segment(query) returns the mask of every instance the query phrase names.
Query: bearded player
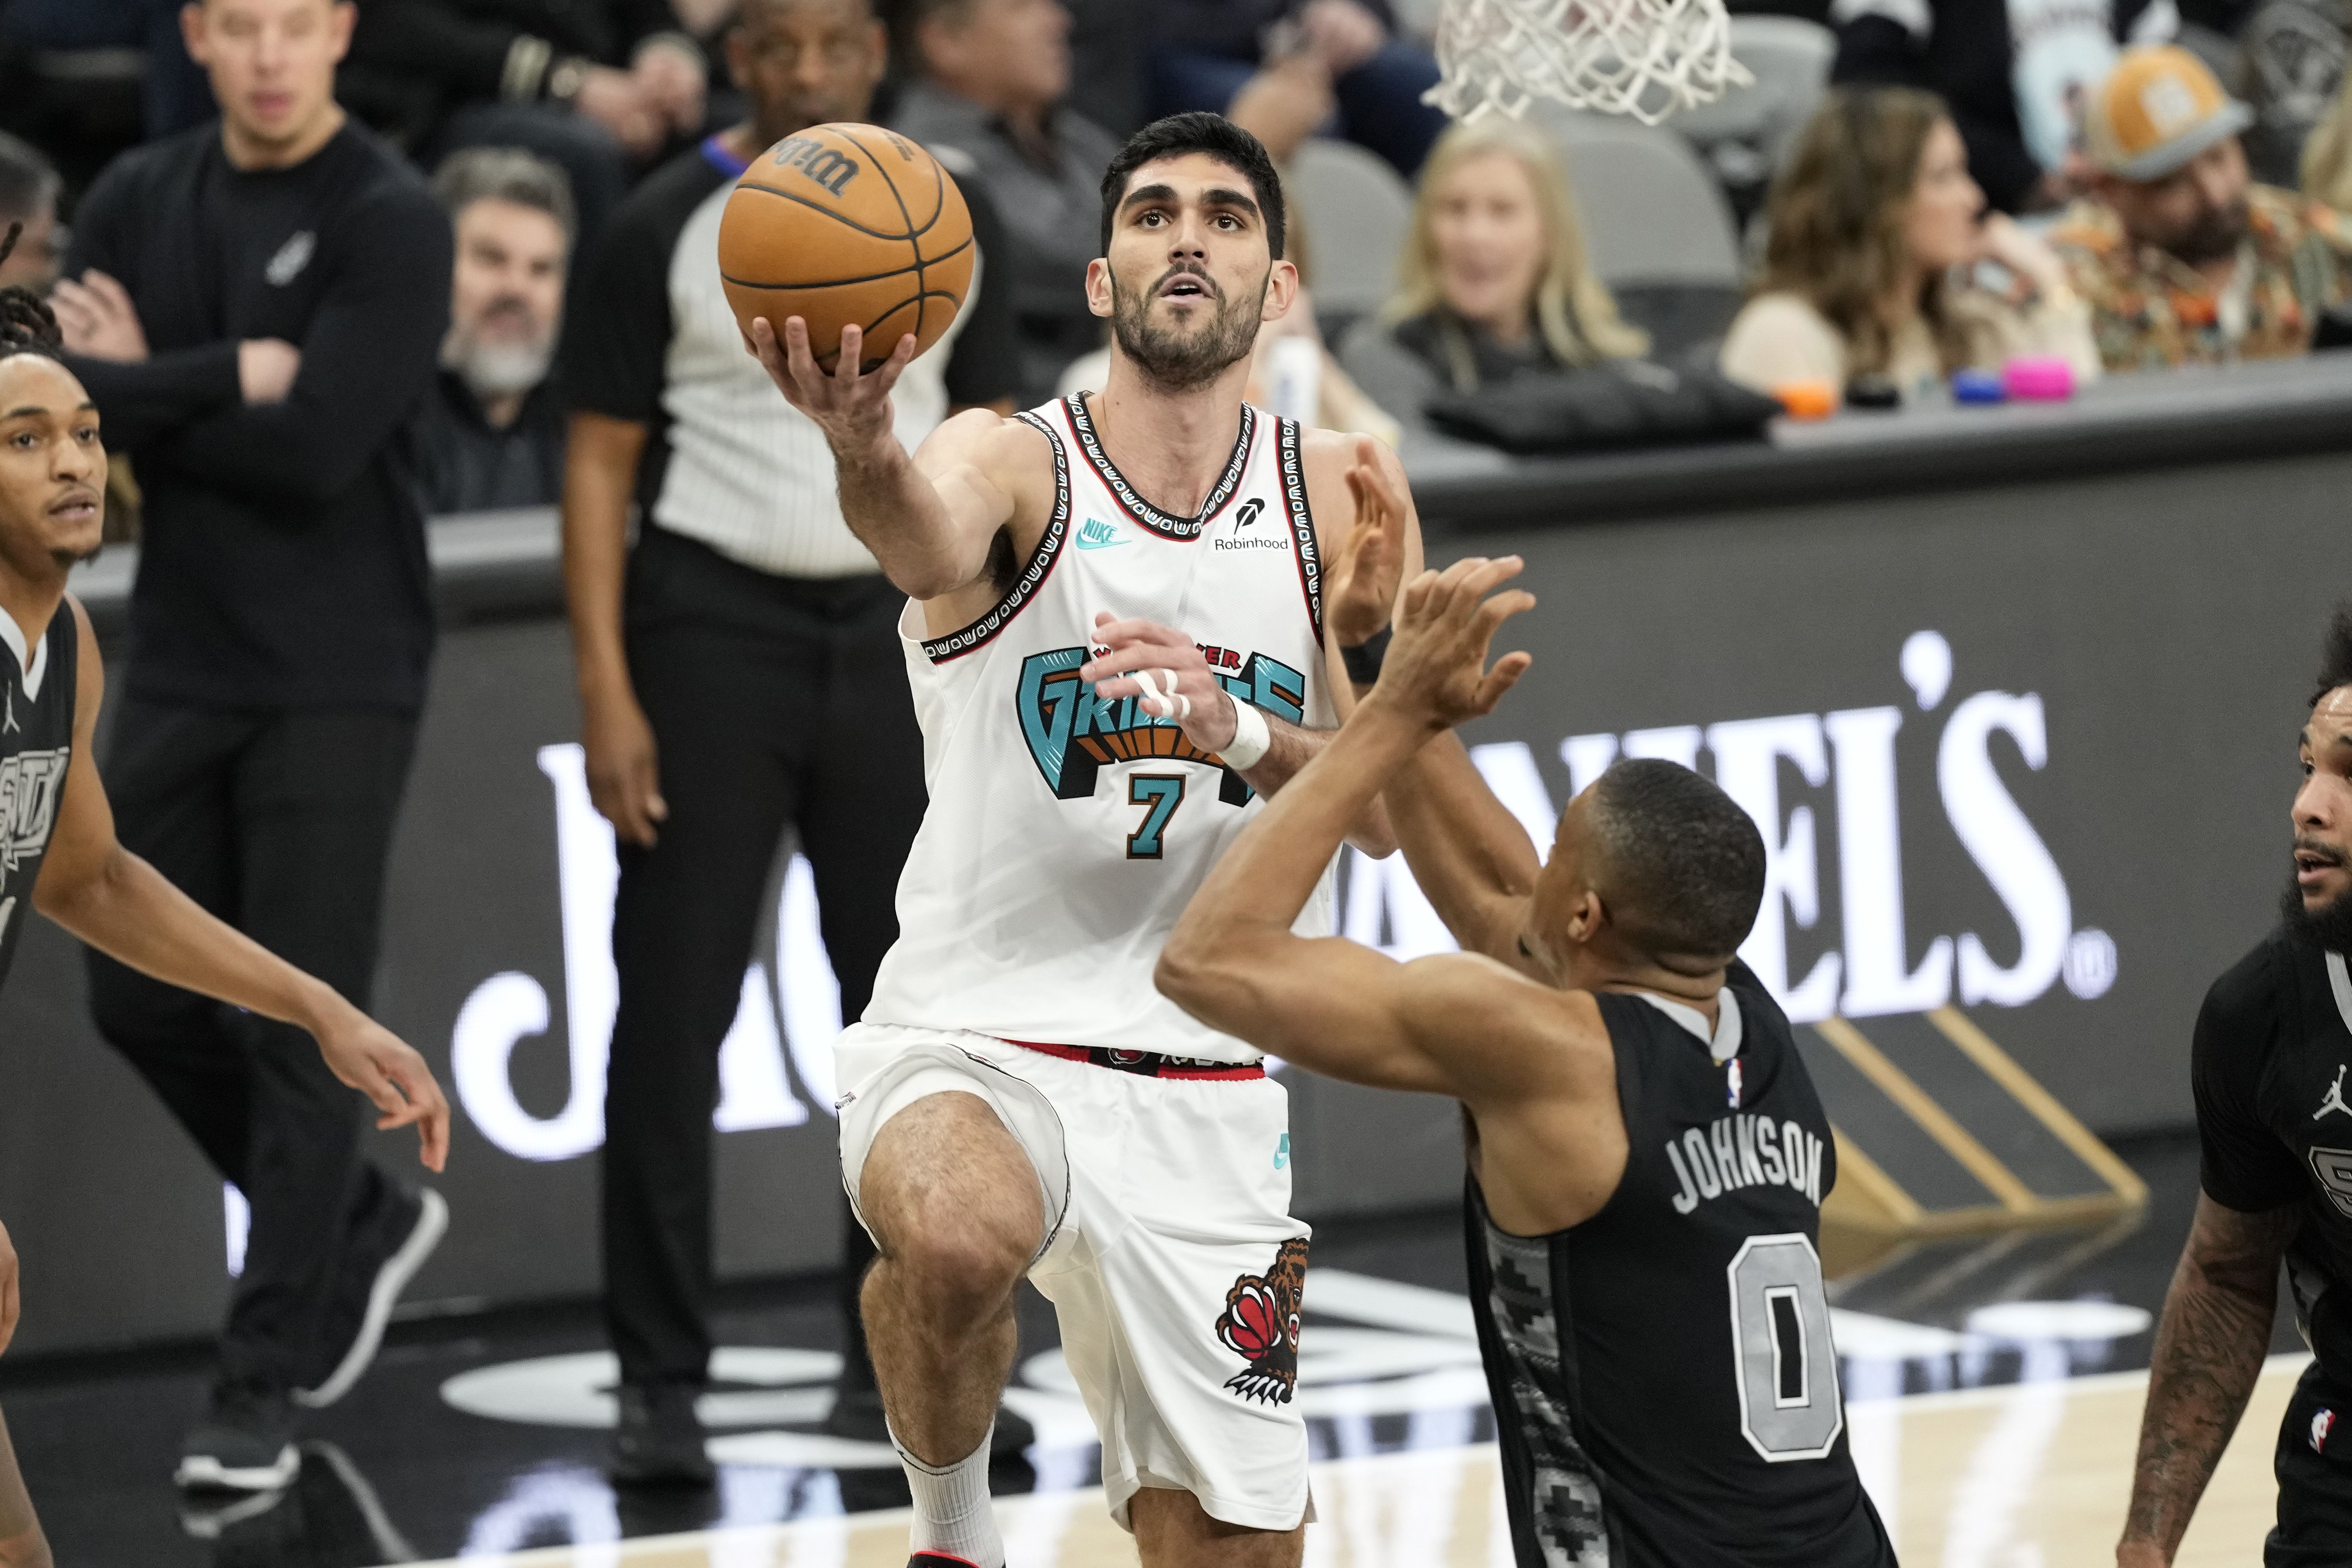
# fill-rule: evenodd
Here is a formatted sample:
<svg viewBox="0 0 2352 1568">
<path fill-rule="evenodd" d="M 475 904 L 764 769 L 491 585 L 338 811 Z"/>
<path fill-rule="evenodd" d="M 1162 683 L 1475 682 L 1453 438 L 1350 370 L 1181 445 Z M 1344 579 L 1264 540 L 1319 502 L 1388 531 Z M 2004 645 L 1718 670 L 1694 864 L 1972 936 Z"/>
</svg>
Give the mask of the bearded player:
<svg viewBox="0 0 2352 1568">
<path fill-rule="evenodd" d="M 888 389 L 913 353 L 911 336 L 871 375 L 852 328 L 832 377 L 818 373 L 801 319 L 753 325 L 757 350 L 786 396 L 827 432 L 848 523 L 911 599 L 900 629 L 925 744 L 929 807 L 898 888 L 899 941 L 882 965 L 870 1007 L 836 1047 L 845 1184 L 880 1250 L 861 1298 L 886 1408 L 915 1500 L 915 1563 L 999 1568 L 1004 1560 L 985 1487 L 991 1421 L 1016 1347 L 1012 1292 L 1025 1274 L 1058 1308 L 1065 1352 L 1101 1436 L 1107 1498 L 1148 1565 L 1298 1563 L 1308 1507 L 1305 1426 L 1292 1400 L 1307 1226 L 1290 1216 L 1286 1095 L 1242 1039 L 1196 1024 L 1154 992 L 1150 973 L 1170 929 L 1224 846 L 1329 736 L 1418 542 L 1409 513 L 1359 528 L 1359 504 L 1375 476 L 1400 491 L 1402 473 L 1385 450 L 1271 418 L 1243 403 L 1254 337 L 1295 298 L 1279 182 L 1261 145 L 1221 118 L 1196 113 L 1147 126 L 1114 159 L 1103 181 L 1102 256 L 1088 269 L 1089 305 L 1115 329 L 1107 389 L 1006 419 L 975 411 L 942 425 L 910 458 L 892 437 Z M 1357 844 L 1389 853 L 1386 815 L 1375 803 L 1352 825 Z M 1303 923 L 1328 926 L 1328 868 Z"/>
<path fill-rule="evenodd" d="M 446 1155 L 449 1109 L 424 1059 L 322 982 L 294 968 L 207 913 L 119 843 L 91 749 L 104 682 L 101 663 L 87 614 L 65 590 L 70 566 L 99 551 L 108 462 L 93 403 L 79 381 L 58 360 L 58 327 L 47 306 L 22 288 L 0 289 L 0 984 L 28 915 L 36 909 L 95 948 L 158 979 L 310 1031 L 337 1078 L 365 1093 L 383 1113 L 378 1127 L 418 1126 L 424 1163 L 438 1172 Z M 0 1426 L 0 1564 L 44 1564 L 48 1557 Z M 220 1449 L 211 1471 L 182 1475 L 184 1484 L 256 1489 L 286 1485 L 299 1465 L 291 1441 L 275 1448 Z M 0 1349 L 14 1331 L 17 1300 L 16 1258 L 0 1231 Z"/>
</svg>

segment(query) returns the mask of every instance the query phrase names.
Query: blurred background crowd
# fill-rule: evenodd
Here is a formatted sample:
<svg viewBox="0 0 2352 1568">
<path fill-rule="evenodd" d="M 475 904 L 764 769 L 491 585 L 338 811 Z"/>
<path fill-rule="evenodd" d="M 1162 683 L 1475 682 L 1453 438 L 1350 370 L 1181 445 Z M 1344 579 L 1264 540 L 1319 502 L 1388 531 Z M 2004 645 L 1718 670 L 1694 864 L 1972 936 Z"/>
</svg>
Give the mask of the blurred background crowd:
<svg viewBox="0 0 2352 1568">
<path fill-rule="evenodd" d="M 1261 346 L 1260 399 L 1336 426 L 1407 439 L 1498 383 L 1541 375 L 1640 393 L 1639 365 L 1726 376 L 1801 412 L 1933 401 L 1957 373 L 2032 357 L 2063 361 L 2074 380 L 2327 346 L 2352 240 L 2352 124 L 2343 91 L 2347 16 L 2315 0 L 1794 0 L 1735 3 L 1732 44 L 1757 84 L 1659 129 L 1553 111 L 1454 130 L 1420 97 L 1434 81 L 1435 0 L 881 0 L 844 9 L 887 29 L 881 79 L 852 102 L 787 40 L 762 50 L 737 0 L 361 0 L 331 89 L 341 106 L 426 174 L 456 236 L 449 325 L 405 431 L 404 465 L 427 514 L 552 502 L 561 489 L 566 402 L 558 373 L 567 279 L 586 275 L 630 191 L 719 130 L 758 119 L 749 72 L 773 68 L 783 96 L 887 123 L 937 150 L 981 205 L 1006 398 L 1022 405 L 1099 382 L 1103 337 L 1078 285 L 1094 247 L 1094 186 L 1118 140 L 1152 117 L 1183 109 L 1219 109 L 1261 135 L 1292 180 L 1309 303 Z M 130 352 L 108 326 L 111 276 L 74 237 L 78 204 L 122 153 L 205 125 L 217 111 L 206 70 L 192 59 L 177 0 L 5 0 L 0 26 L 0 214 L 27 226 L 5 279 L 58 290 L 70 347 L 102 360 Z M 119 482 L 120 529 L 135 527 L 135 480 Z"/>
</svg>

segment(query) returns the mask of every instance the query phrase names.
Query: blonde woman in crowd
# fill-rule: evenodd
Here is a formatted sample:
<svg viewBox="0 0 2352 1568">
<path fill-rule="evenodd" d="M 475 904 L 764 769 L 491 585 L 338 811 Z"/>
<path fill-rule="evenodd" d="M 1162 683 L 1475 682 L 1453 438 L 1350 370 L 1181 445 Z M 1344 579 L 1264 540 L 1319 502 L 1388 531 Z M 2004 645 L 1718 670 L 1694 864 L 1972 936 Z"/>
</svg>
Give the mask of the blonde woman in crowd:
<svg viewBox="0 0 2352 1568">
<path fill-rule="evenodd" d="M 1528 371 L 1558 371 L 1644 354 L 1648 338 L 1621 319 L 1614 300 L 1591 270 L 1560 153 L 1542 130 L 1498 116 L 1449 129 L 1436 144 L 1424 168 L 1410 235 L 1400 258 L 1400 292 L 1376 321 L 1360 324 L 1343 342 L 1339 360 L 1363 390 L 1397 417 L 1416 422 L 1429 395 L 1439 390 L 1474 390 Z"/>
<path fill-rule="evenodd" d="M 1996 369 L 2012 355 L 2046 354 L 2067 359 L 2079 380 L 2096 376 L 2100 364 L 2087 313 L 2056 254 L 2002 214 L 1985 215 L 1985 195 L 1969 175 L 1962 139 L 1940 100 L 1913 88 L 1833 89 L 1802 132 L 1771 189 L 1767 209 L 1769 238 L 1762 275 L 1726 339 L 1719 363 L 1730 378 L 1766 391 L 1801 383 L 1826 383 L 1839 397 L 1855 375 L 1884 376 L 1906 398 L 1960 368 Z"/>
</svg>

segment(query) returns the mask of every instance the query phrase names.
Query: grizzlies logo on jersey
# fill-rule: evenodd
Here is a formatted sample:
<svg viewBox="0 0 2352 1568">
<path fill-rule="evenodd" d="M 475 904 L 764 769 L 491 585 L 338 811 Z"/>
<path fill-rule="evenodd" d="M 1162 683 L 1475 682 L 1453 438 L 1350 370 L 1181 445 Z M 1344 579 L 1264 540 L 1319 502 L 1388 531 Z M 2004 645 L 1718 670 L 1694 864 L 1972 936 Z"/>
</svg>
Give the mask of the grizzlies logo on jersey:
<svg viewBox="0 0 2352 1568">
<path fill-rule="evenodd" d="M 1154 717 L 1143 710 L 1139 697 L 1102 698 L 1076 673 L 1090 656 L 1087 647 L 1055 648 L 1025 658 L 1015 689 L 1016 712 L 1027 750 L 1041 776 L 1058 800 L 1091 798 L 1102 765 L 1147 759 L 1166 759 L 1219 766 L 1221 759 L 1191 744 L 1175 721 Z M 1201 650 L 1229 694 L 1296 724 L 1304 724 L 1307 682 L 1301 671 L 1268 656 L 1205 646 Z M 1253 794 L 1237 772 L 1223 766 L 1219 798 L 1226 805 L 1245 805 Z"/>
</svg>

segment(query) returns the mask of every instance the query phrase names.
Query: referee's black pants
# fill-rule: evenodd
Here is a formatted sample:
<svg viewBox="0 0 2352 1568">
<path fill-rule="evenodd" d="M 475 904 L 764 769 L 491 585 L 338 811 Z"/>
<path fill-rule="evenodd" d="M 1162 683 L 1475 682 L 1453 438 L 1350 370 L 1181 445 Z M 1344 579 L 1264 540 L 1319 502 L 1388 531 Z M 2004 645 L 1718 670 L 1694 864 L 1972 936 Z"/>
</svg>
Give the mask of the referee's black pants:
<svg viewBox="0 0 2352 1568">
<path fill-rule="evenodd" d="M 606 1321 L 625 1382 L 704 1381 L 711 1345 L 707 1316 L 713 1279 L 712 1136 L 719 1047 L 735 1016 L 775 852 L 789 824 L 814 870 L 824 941 L 838 982 L 844 1019 L 863 1014 L 879 962 L 896 938 L 896 884 L 925 808 L 921 745 L 895 626 L 906 598 L 877 575 L 828 581 L 786 578 L 741 566 L 698 542 L 649 525 L 631 555 L 625 595 L 626 655 L 633 684 L 656 737 L 660 791 L 669 811 L 652 849 L 623 845 L 612 938 L 620 989 L 607 1074 L 602 1212 Z M 844 1290 L 853 1373 L 866 1370 L 854 1291 L 871 1253 L 868 1238 L 845 1215 Z"/>
<path fill-rule="evenodd" d="M 119 839 L 210 912 L 364 1007 L 375 964 L 387 853 L 414 748 L 418 716 L 392 709 L 216 709 L 131 698 L 118 710 L 105 772 Z M 148 1081 L 221 1174 L 245 1194 L 251 1216 L 244 1263 L 220 1342 L 222 1375 L 280 1389 L 313 1385 L 340 1347 L 319 1343 L 320 1318 L 350 1238 L 394 1194 L 389 1183 L 361 1152 L 368 1104 L 330 1073 L 311 1036 L 153 980 L 93 951 L 88 954 L 92 1011 L 100 1032 Z"/>
</svg>

